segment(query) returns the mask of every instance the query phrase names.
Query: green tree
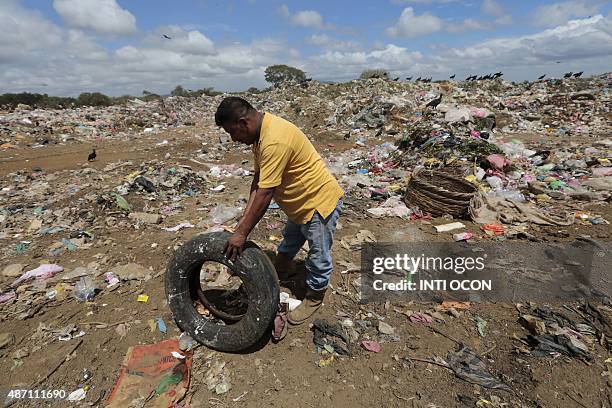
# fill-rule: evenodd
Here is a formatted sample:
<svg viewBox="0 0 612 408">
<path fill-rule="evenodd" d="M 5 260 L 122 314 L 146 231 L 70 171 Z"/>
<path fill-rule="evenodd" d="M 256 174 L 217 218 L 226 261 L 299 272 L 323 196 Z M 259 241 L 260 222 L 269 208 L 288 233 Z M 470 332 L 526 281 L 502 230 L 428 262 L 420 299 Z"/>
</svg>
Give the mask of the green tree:
<svg viewBox="0 0 612 408">
<path fill-rule="evenodd" d="M 383 69 L 366 69 L 361 73 L 360 78 L 361 79 L 379 78 L 384 79 L 388 79 L 389 75 L 388 71 L 387 71 Z"/>
<path fill-rule="evenodd" d="M 277 86 L 287 81 L 302 81 L 306 79 L 305 72 L 297 68 L 284 65 L 273 65 L 265 68 L 265 80 L 273 85 Z"/>
<path fill-rule="evenodd" d="M 180 96 L 184 97 L 189 96 L 189 92 L 182 87 L 181 85 L 177 85 L 171 92 L 171 96 Z"/>
<path fill-rule="evenodd" d="M 97 92 L 92 93 L 82 93 L 78 96 L 77 100 L 77 104 L 81 106 L 111 106 L 112 102 L 111 98 L 104 94 Z"/>
</svg>

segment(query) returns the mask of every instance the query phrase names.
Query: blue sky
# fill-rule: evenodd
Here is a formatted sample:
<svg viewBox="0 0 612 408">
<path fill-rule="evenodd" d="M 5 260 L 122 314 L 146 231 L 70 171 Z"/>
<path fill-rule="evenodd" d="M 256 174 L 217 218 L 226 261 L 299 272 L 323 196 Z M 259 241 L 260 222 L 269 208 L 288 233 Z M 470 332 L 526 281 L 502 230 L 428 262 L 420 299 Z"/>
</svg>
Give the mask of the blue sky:
<svg viewBox="0 0 612 408">
<path fill-rule="evenodd" d="M 298 1 L 239 0 L 176 0 L 171 2 L 154 0 L 1 0 L 0 5 L 0 24 L 10 33 L 0 39 L 0 92 L 32 91 L 71 95 L 84 91 L 102 91 L 111 94 L 139 94 L 144 89 L 166 93 L 178 83 L 192 89 L 211 86 L 223 90 L 241 90 L 251 86 L 266 87 L 262 74 L 266 66 L 281 63 L 298 66 L 316 79 L 336 81 L 350 80 L 367 68 L 386 68 L 396 76 L 421 75 L 445 78 L 454 72 L 459 76 L 503 70 L 506 78 L 514 80 L 532 79 L 544 73 L 552 77 L 571 70 L 584 70 L 591 74 L 609 71 L 612 64 L 612 3 L 598 0 L 536 1 L 464 0 Z"/>
</svg>

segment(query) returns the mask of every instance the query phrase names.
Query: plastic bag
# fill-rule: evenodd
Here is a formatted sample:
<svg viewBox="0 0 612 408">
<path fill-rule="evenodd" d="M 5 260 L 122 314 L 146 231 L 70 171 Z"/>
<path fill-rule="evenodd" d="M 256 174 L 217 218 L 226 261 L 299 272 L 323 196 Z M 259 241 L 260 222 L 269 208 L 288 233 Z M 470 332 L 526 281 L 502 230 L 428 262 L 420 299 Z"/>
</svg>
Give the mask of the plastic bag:
<svg viewBox="0 0 612 408">
<path fill-rule="evenodd" d="M 96 285 L 90 277 L 82 277 L 76 284 L 74 290 L 74 295 L 76 299 L 83 302 L 88 301 L 92 301 L 95 296 L 96 292 Z"/>
<path fill-rule="evenodd" d="M 492 176 L 487 178 L 486 180 L 489 185 L 494 191 L 503 189 L 503 184 L 502 179 L 496 176 Z"/>
<path fill-rule="evenodd" d="M 209 217 L 206 221 L 207 224 L 216 225 L 222 224 L 233 219 L 241 214 L 242 208 L 240 207 L 227 207 L 223 205 L 217 205 L 210 213 Z"/>
</svg>

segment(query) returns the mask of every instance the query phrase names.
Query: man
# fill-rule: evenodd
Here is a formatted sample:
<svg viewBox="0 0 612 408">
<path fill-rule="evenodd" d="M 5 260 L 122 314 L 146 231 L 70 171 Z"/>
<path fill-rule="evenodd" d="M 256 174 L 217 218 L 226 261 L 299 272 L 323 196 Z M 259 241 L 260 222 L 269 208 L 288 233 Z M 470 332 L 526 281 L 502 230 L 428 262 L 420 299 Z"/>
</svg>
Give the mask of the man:
<svg viewBox="0 0 612 408">
<path fill-rule="evenodd" d="M 227 257 L 233 260 L 240 254 L 249 234 L 264 215 L 273 197 L 289 219 L 283 233 L 283 240 L 278 248 L 276 268 L 280 276 L 286 276 L 288 270 L 292 267 L 293 259 L 305 242 L 309 242 L 309 250 L 305 265 L 307 271 L 306 284 L 306 295 L 301 305 L 288 314 L 288 321 L 293 324 L 301 324 L 316 312 L 321 305 L 333 270 L 331 251 L 336 224 L 341 212 L 343 191 L 307 137 L 293 124 L 281 118 L 266 112 L 258 112 L 244 99 L 237 97 L 227 97 L 220 104 L 215 115 L 215 122 L 231 136 L 232 140 L 253 146 L 255 169 L 248 202 L 242 218 L 238 222 L 235 233 L 228 239 L 224 251 Z"/>
</svg>

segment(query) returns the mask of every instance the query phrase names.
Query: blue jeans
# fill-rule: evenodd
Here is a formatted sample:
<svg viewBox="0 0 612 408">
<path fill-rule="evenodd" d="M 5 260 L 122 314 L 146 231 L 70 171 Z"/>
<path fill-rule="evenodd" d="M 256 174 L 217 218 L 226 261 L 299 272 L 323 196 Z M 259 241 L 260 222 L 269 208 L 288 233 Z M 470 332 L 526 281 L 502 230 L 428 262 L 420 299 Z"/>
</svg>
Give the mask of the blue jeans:
<svg viewBox="0 0 612 408">
<path fill-rule="evenodd" d="M 333 212 L 325 219 L 316 211 L 311 220 L 303 225 L 297 224 L 289 220 L 286 225 L 283 232 L 283 240 L 278 247 L 278 252 L 282 253 L 292 259 L 302 247 L 306 240 L 309 242 L 309 251 L 305 263 L 305 267 L 307 272 L 306 283 L 309 288 L 316 291 L 322 290 L 327 288 L 333 269 L 333 265 L 331 253 L 331 249 L 333 242 L 333 235 L 336 229 L 338 219 L 341 214 L 342 204 L 342 199 L 340 199 Z"/>
</svg>

